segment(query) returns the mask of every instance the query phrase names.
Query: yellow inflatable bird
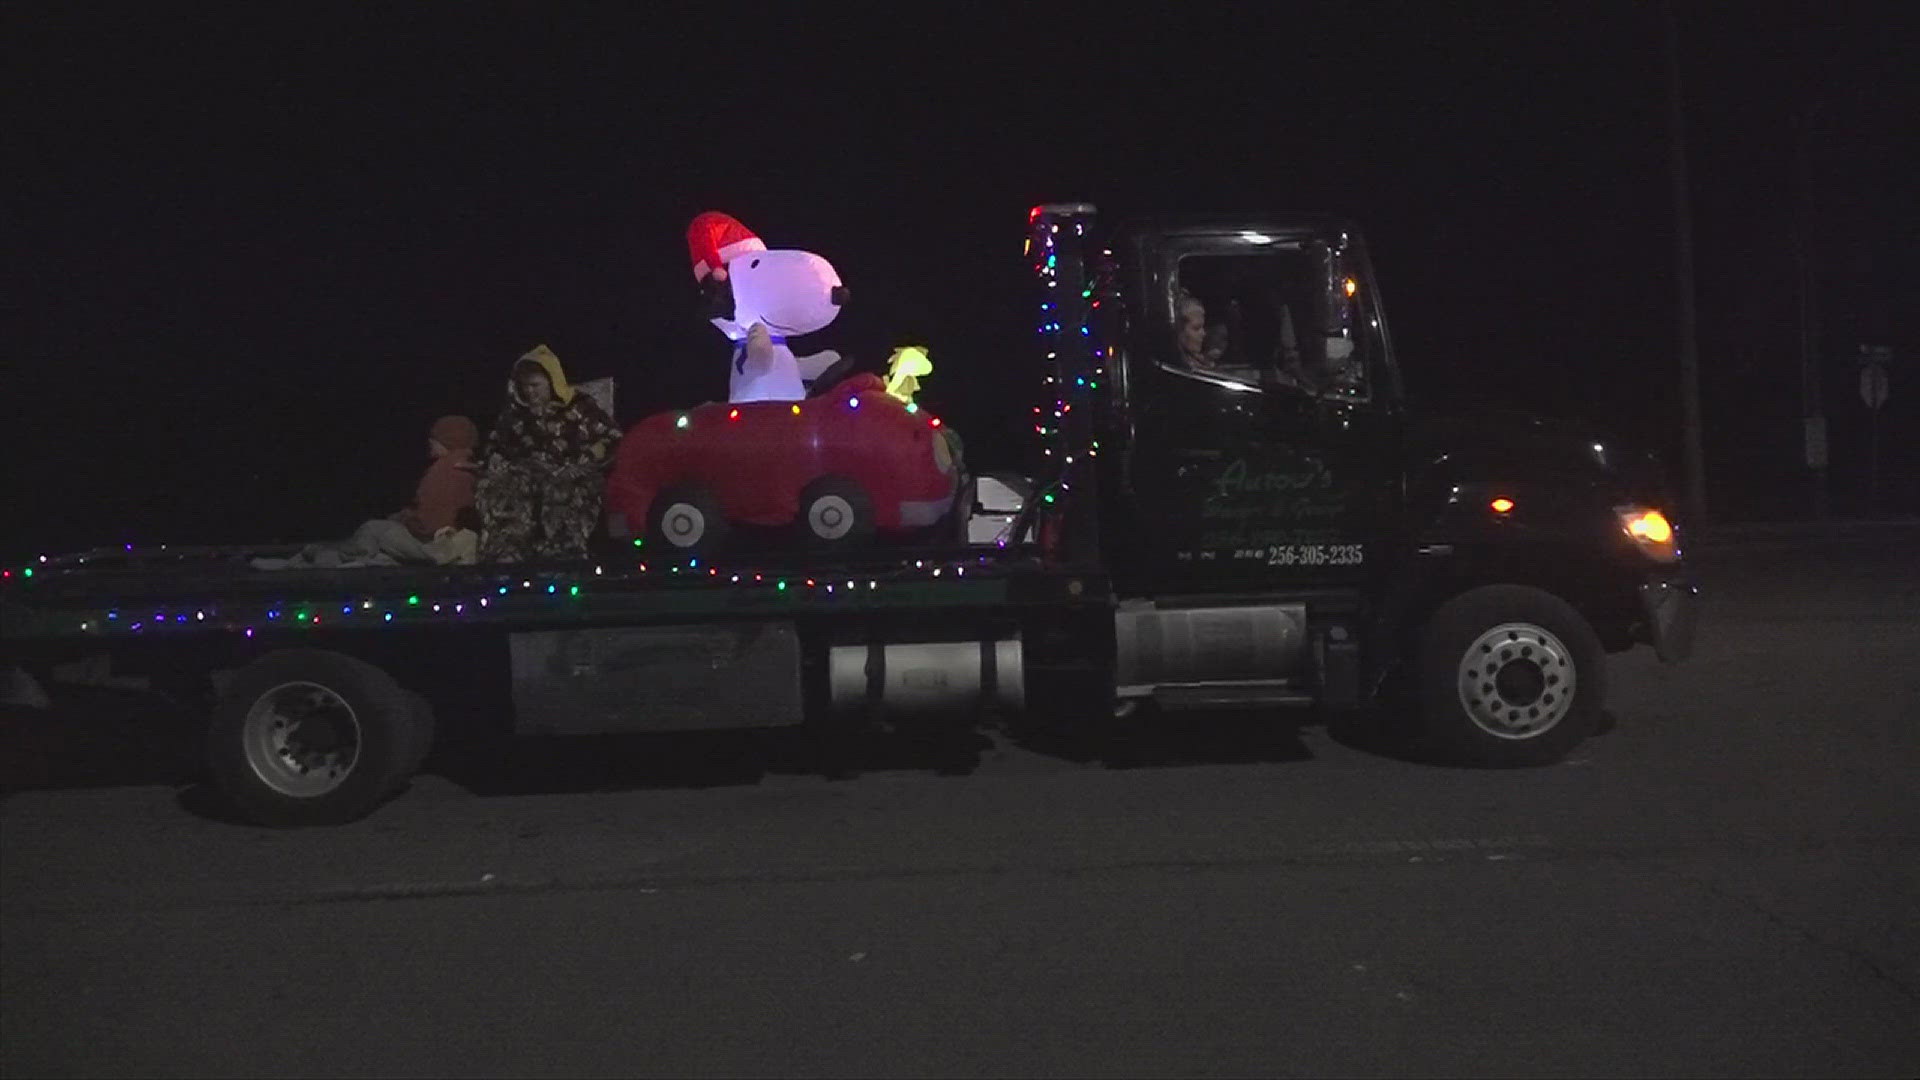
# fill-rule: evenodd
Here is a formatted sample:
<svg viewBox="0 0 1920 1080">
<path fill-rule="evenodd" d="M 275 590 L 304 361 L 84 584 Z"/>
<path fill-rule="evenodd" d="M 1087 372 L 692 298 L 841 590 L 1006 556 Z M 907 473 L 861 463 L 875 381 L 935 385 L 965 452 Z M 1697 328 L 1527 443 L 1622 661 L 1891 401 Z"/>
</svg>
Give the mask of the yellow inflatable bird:
<svg viewBox="0 0 1920 1080">
<path fill-rule="evenodd" d="M 931 374 L 932 366 L 926 350 L 918 346 L 905 346 L 896 349 L 889 357 L 885 389 L 887 393 L 912 407 L 914 394 L 919 390 L 919 378 Z"/>
</svg>

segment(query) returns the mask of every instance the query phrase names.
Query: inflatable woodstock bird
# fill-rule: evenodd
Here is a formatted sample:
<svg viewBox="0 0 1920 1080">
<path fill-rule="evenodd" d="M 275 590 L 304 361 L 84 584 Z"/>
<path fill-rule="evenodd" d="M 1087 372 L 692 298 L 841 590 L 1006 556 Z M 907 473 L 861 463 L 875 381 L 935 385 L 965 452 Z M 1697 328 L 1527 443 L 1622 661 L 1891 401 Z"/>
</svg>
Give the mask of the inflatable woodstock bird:
<svg viewBox="0 0 1920 1080">
<path fill-rule="evenodd" d="M 905 346 L 895 350 L 889 359 L 885 388 L 886 392 L 908 406 L 908 412 L 918 411 L 912 397 L 919 391 L 919 378 L 931 374 L 933 369 L 926 350 L 917 346 Z"/>
</svg>

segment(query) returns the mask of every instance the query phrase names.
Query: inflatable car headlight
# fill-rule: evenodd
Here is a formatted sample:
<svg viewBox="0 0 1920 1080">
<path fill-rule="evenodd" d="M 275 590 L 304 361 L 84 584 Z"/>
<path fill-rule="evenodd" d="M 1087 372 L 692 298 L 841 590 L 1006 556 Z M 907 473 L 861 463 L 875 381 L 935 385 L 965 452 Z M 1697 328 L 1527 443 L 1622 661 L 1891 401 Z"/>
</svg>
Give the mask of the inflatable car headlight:
<svg viewBox="0 0 1920 1080">
<path fill-rule="evenodd" d="M 957 454 L 948 433 L 943 430 L 935 430 L 932 442 L 932 448 L 935 465 L 943 475 L 950 475 L 954 472 Z"/>
</svg>

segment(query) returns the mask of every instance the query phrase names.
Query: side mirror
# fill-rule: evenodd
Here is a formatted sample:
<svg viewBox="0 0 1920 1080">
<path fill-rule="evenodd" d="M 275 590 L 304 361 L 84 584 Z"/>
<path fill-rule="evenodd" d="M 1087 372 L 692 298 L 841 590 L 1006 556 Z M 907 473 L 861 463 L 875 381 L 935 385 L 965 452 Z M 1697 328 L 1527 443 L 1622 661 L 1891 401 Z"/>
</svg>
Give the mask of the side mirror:
<svg viewBox="0 0 1920 1080">
<path fill-rule="evenodd" d="M 1339 334 L 1342 329 L 1342 314 L 1335 299 L 1337 290 L 1341 288 L 1341 276 L 1338 261 L 1326 243 L 1317 241 L 1308 246 L 1314 268 L 1314 281 L 1309 290 L 1309 303 L 1311 307 L 1309 325 L 1317 329 L 1317 333 L 1309 333 L 1306 337 L 1322 337 Z"/>
<path fill-rule="evenodd" d="M 1326 242 L 1316 241 L 1307 247 L 1314 266 L 1313 280 L 1308 290 L 1309 313 L 1306 322 L 1309 329 L 1299 337 L 1298 348 L 1304 375 L 1320 384 L 1313 387 L 1316 394 L 1326 391 L 1332 378 L 1329 341 L 1344 336 L 1348 315 L 1343 260 Z"/>
<path fill-rule="evenodd" d="M 1309 375 L 1316 376 L 1328 369 L 1328 339 L 1325 333 L 1306 333 L 1299 338 L 1298 347 L 1302 367 Z M 1324 325 L 1323 312 L 1317 312 L 1311 321 L 1314 326 Z M 1323 298 L 1321 304 L 1316 306 L 1327 307 Z"/>
</svg>

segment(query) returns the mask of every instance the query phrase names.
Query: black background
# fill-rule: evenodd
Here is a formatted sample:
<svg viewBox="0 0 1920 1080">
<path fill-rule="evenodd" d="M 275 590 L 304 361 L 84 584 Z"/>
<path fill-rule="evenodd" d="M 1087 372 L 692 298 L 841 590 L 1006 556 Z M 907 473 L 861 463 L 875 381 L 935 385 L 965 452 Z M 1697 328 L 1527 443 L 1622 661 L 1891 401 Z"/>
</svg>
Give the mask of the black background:
<svg viewBox="0 0 1920 1080">
<path fill-rule="evenodd" d="M 459 410 L 490 426 L 514 356 L 544 341 L 577 379 L 616 375 L 621 421 L 725 395 L 724 343 L 697 315 L 683 229 L 701 209 L 730 211 L 774 245 L 828 256 L 854 292 L 848 313 L 804 348 L 834 346 L 878 362 L 895 343 L 928 342 L 936 367 L 920 398 L 960 428 L 977 465 L 1015 462 L 1034 383 L 1020 244 L 1030 203 L 1089 198 L 1111 215 L 1142 209 L 1327 209 L 1355 217 L 1368 234 L 1409 387 L 1428 399 L 1478 395 L 1596 420 L 1680 462 L 1672 237 L 1660 8 L 1649 4 L 1415 4 L 983 9 L 903 20 L 912 8 L 420 5 L 199 8 L 155 14 L 115 5 L 7 10 L 5 524 L 0 549 L 15 553 L 111 544 L 334 537 L 405 502 L 434 417 Z M 1883 427 L 1883 512 L 1920 511 L 1920 316 L 1917 111 L 1904 77 L 1917 40 L 1899 6 L 1678 5 L 1693 183 L 1711 508 L 1719 518 L 1800 515 L 1809 507 L 1800 446 L 1794 117 L 1819 102 L 1807 143 L 1838 509 L 1864 514 L 1865 420 L 1848 355 L 1863 340 L 1903 349 Z"/>
</svg>

